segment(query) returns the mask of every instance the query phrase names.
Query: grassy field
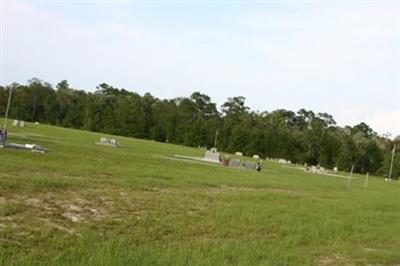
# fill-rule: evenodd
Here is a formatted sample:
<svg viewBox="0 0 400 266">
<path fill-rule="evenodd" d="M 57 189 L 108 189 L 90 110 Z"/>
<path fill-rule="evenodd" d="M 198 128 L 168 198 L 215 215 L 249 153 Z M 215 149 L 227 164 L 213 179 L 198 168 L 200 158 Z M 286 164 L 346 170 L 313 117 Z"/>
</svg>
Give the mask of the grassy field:
<svg viewBox="0 0 400 266">
<path fill-rule="evenodd" d="M 368 188 L 364 188 L 364 176 L 355 176 L 350 189 L 345 190 L 347 178 L 315 175 L 269 162 L 262 173 L 218 166 L 181 161 L 164 158 L 177 154 L 202 157 L 202 150 L 155 142 L 119 137 L 122 147 L 116 148 L 94 145 L 104 134 L 100 134 L 41 125 L 28 124 L 25 128 L 10 128 L 9 141 L 21 143 L 37 143 L 52 150 L 46 154 L 0 149 L 0 262 L 4 265 L 368 265 L 400 265 L 400 184 L 371 177 Z"/>
</svg>

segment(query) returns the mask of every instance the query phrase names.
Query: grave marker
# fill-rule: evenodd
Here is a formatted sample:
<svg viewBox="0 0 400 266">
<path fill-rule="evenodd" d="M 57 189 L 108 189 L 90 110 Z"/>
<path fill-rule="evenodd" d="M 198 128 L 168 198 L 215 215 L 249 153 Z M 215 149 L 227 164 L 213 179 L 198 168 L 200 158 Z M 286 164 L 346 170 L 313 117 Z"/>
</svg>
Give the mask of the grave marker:
<svg viewBox="0 0 400 266">
<path fill-rule="evenodd" d="M 255 164 L 253 162 L 247 161 L 245 163 L 245 169 L 250 170 L 254 170 L 255 168 Z"/>
<path fill-rule="evenodd" d="M 105 137 L 101 137 L 100 140 L 100 142 L 96 142 L 95 144 L 104 145 L 112 146 L 113 147 L 117 147 L 119 146 L 119 142 L 115 139 L 109 139 Z"/>
<path fill-rule="evenodd" d="M 219 162 L 220 157 L 220 153 L 218 152 L 216 148 L 213 148 L 209 150 L 206 150 L 204 157 L 204 160 L 215 162 Z"/>
</svg>

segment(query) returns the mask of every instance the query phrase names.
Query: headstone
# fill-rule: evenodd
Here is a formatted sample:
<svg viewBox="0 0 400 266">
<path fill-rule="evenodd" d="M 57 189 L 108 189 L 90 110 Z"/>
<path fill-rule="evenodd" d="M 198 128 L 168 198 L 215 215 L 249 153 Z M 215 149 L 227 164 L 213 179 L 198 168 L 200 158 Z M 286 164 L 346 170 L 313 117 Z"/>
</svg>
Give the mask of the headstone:
<svg viewBox="0 0 400 266">
<path fill-rule="evenodd" d="M 23 121 L 19 121 L 19 127 L 24 127 L 25 126 L 25 122 Z"/>
<path fill-rule="evenodd" d="M 228 166 L 230 167 L 239 168 L 240 166 L 240 160 L 236 159 L 231 159 L 229 162 Z"/>
<path fill-rule="evenodd" d="M 255 154 L 254 156 L 253 154 L 253 158 L 258 160 L 260 158 L 259 155 Z"/>
<path fill-rule="evenodd" d="M 310 172 L 315 173 L 319 173 L 319 169 L 315 166 L 313 165 L 312 167 L 311 165 Z"/>
<path fill-rule="evenodd" d="M 254 170 L 255 168 L 255 164 L 253 162 L 247 161 L 245 163 L 245 169 L 250 170 Z"/>
<path fill-rule="evenodd" d="M 14 120 L 12 125 L 16 127 L 19 125 L 19 121 L 18 120 Z"/>
<path fill-rule="evenodd" d="M 117 147 L 119 146 L 119 142 L 115 139 L 110 139 L 105 137 L 101 137 L 100 140 L 100 142 L 95 143 L 97 144 L 108 145 L 110 146 Z"/>
<path fill-rule="evenodd" d="M 218 161 L 219 163 L 220 155 L 219 151 L 218 153 L 216 148 L 213 148 L 209 150 L 206 150 L 204 157 L 205 160 L 216 162 Z"/>
<path fill-rule="evenodd" d="M 333 170 L 334 172 L 338 172 L 338 167 L 334 167 Z"/>
<path fill-rule="evenodd" d="M 243 153 L 241 152 L 236 152 L 235 155 L 238 156 L 243 156 Z"/>
<path fill-rule="evenodd" d="M 278 162 L 282 164 L 287 164 L 287 161 L 284 159 L 278 159 Z"/>
</svg>

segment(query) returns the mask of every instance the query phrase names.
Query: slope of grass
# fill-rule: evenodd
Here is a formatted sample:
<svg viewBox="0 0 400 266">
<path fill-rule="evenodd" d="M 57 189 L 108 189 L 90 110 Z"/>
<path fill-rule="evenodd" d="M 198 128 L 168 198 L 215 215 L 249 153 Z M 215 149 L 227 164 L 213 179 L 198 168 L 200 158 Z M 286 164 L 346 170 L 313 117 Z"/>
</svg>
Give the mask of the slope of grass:
<svg viewBox="0 0 400 266">
<path fill-rule="evenodd" d="M 202 157 L 203 151 L 169 144 L 119 137 L 122 147 L 116 148 L 94 145 L 103 134 L 87 132 L 28 123 L 25 128 L 10 128 L 9 141 L 21 143 L 36 143 L 52 150 L 46 154 L 0 149 L 0 260 L 3 265 L 251 265 L 395 265 L 400 263 L 400 188 L 398 183 L 370 177 L 369 186 L 364 189 L 364 176 L 356 176 L 349 190 L 345 189 L 347 180 L 339 177 L 314 175 L 268 162 L 263 173 L 168 159 L 164 158 L 177 154 Z"/>
</svg>

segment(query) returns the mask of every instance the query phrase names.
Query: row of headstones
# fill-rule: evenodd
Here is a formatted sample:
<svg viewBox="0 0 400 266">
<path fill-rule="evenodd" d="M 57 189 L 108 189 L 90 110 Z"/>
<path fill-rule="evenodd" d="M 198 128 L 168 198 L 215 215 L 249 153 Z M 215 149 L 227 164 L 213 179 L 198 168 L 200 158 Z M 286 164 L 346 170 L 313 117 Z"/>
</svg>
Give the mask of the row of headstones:
<svg viewBox="0 0 400 266">
<path fill-rule="evenodd" d="M 228 166 L 232 167 L 249 169 L 253 169 L 257 168 L 255 163 L 246 161 L 246 162 L 240 160 L 234 159 L 230 159 L 229 162 Z M 315 173 L 325 173 L 326 171 L 325 167 L 315 166 L 307 167 L 306 163 L 305 166 L 306 171 L 309 171 Z M 276 162 L 282 164 L 291 164 L 293 163 L 289 160 L 284 159 L 280 158 L 271 158 L 267 157 L 266 160 L 269 161 Z M 240 152 L 236 152 L 235 155 L 238 156 L 242 157 L 244 153 Z M 254 154 L 256 155 L 253 155 L 253 158 L 258 160 L 260 159 L 259 155 Z M 334 172 L 338 172 L 338 168 L 334 166 L 333 170 Z"/>
<path fill-rule="evenodd" d="M 307 168 L 307 165 L 305 165 L 306 170 L 309 171 L 316 173 L 322 173 L 326 172 L 326 169 L 322 167 L 316 166 L 311 166 L 311 168 Z M 280 158 L 271 158 L 267 157 L 266 160 L 266 161 L 270 161 L 275 162 L 282 164 L 291 164 L 293 163 L 289 160 L 284 159 Z M 243 156 L 243 153 L 239 152 L 236 152 L 235 155 L 238 156 Z M 259 159 L 260 158 L 259 155 L 253 155 L 254 160 L 255 159 Z M 338 168 L 334 166 L 333 170 L 334 172 L 338 172 Z"/>
<path fill-rule="evenodd" d="M 16 127 L 24 127 L 25 126 L 25 122 L 21 120 L 14 120 L 12 125 Z"/>
<path fill-rule="evenodd" d="M 283 164 L 290 164 L 293 163 L 289 160 L 284 159 L 280 158 L 272 158 L 266 157 L 266 159 L 264 160 L 268 161 L 275 162 Z M 258 160 L 259 158 L 260 160 L 260 156 L 255 154 L 254 156 L 253 154 L 253 158 Z M 238 156 L 242 156 L 244 155 L 240 152 L 236 152 L 235 155 Z"/>
<path fill-rule="evenodd" d="M 293 163 L 289 160 L 284 159 L 280 158 L 271 158 L 267 157 L 266 160 L 269 161 L 270 161 L 282 164 L 291 164 Z"/>
<path fill-rule="evenodd" d="M 323 167 L 318 166 L 314 166 L 308 167 L 307 164 L 304 165 L 307 172 L 308 171 L 315 173 L 325 173 L 326 171 L 327 170 Z M 289 160 L 284 159 L 280 158 L 279 159 L 273 158 L 268 158 L 267 156 L 266 160 L 269 161 L 271 161 L 283 164 L 291 164 L 293 163 Z M 333 170 L 334 172 L 338 172 L 338 167 L 334 167 Z"/>
<path fill-rule="evenodd" d="M 328 171 L 325 168 L 318 165 L 316 166 L 314 165 L 310 167 L 307 166 L 307 164 L 303 165 L 305 166 L 305 170 L 308 171 L 313 172 L 311 173 L 315 173 L 322 174 L 320 173 L 325 173 Z M 334 172 L 338 172 L 338 167 L 334 167 L 333 170 Z"/>
</svg>

